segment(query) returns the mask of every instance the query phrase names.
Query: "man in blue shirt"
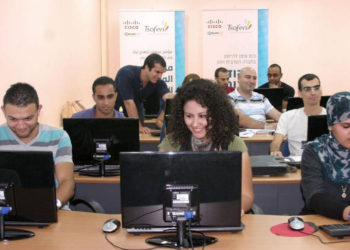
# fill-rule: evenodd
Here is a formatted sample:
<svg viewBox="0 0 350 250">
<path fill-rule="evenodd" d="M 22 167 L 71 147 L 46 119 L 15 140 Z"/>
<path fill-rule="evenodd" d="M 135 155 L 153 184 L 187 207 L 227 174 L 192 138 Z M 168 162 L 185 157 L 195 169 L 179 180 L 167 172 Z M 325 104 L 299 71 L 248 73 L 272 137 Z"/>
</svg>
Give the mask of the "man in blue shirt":
<svg viewBox="0 0 350 250">
<path fill-rule="evenodd" d="M 121 112 L 115 110 L 114 107 L 117 97 L 116 87 L 112 78 L 103 76 L 96 79 L 93 84 L 92 88 L 93 94 L 92 96 L 96 104 L 92 108 L 78 112 L 78 113 L 73 114 L 72 118 L 123 118 L 124 114 Z"/>
<path fill-rule="evenodd" d="M 117 73 L 115 81 L 118 94 L 115 108 L 118 109 L 122 106 L 128 117 L 140 118 L 140 133 L 144 133 L 148 134 L 151 132 L 149 128 L 143 126 L 144 117 L 143 102 L 146 98 L 155 93 L 164 100 L 173 96 L 169 91 L 165 82 L 161 78 L 166 69 L 166 62 L 159 54 L 151 54 L 145 59 L 143 67 L 129 65 L 122 67 Z"/>
</svg>

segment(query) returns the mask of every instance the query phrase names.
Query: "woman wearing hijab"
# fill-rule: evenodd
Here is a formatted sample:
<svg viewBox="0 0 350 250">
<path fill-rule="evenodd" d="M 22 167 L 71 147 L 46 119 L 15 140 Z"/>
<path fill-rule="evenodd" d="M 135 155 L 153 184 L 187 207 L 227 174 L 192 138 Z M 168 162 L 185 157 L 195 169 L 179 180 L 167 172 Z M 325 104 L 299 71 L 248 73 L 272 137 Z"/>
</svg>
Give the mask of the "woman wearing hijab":
<svg viewBox="0 0 350 250">
<path fill-rule="evenodd" d="M 327 103 L 327 121 L 329 129 L 329 134 L 323 135 L 317 138 L 306 146 L 303 152 L 301 165 L 302 175 L 301 185 L 303 194 L 308 212 L 314 212 L 329 217 L 337 219 L 350 220 L 350 92 L 339 92 L 330 97 Z"/>
<path fill-rule="evenodd" d="M 247 211 L 251 208 L 254 197 L 252 183 L 252 173 L 247 148 L 243 140 L 237 136 L 239 132 L 237 117 L 227 95 L 220 86 L 208 80 L 202 79 L 197 79 L 179 88 L 173 102 L 171 114 L 167 129 L 167 135 L 158 147 L 160 151 L 241 151 L 242 153 L 242 210 Z"/>
</svg>

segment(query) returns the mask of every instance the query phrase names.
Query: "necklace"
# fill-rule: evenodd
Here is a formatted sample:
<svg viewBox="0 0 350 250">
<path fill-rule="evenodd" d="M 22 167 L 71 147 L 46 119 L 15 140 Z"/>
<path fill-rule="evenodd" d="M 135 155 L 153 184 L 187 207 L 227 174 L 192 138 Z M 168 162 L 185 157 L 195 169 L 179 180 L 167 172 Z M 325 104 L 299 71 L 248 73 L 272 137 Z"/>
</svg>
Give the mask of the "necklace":
<svg viewBox="0 0 350 250">
<path fill-rule="evenodd" d="M 342 185 L 341 186 L 342 192 L 341 196 L 344 200 L 347 196 L 346 192 L 347 190 L 347 186 L 345 185 L 346 186 Z"/>
</svg>

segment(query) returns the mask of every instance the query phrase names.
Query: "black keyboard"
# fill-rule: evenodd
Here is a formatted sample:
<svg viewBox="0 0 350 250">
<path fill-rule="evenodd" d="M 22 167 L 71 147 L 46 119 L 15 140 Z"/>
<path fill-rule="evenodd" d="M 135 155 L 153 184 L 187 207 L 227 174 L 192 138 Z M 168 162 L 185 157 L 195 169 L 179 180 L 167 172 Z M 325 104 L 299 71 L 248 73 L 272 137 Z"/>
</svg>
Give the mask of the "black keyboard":
<svg viewBox="0 0 350 250">
<path fill-rule="evenodd" d="M 89 171 L 97 171 L 99 168 L 99 166 L 93 165 L 74 165 L 74 172 L 78 172 L 83 169 Z M 108 170 L 120 170 L 120 165 L 105 165 L 105 169 Z"/>
<path fill-rule="evenodd" d="M 332 236 L 337 237 L 350 236 L 350 224 L 332 224 L 328 225 L 322 225 L 318 227 L 323 230 L 328 234 Z"/>
</svg>

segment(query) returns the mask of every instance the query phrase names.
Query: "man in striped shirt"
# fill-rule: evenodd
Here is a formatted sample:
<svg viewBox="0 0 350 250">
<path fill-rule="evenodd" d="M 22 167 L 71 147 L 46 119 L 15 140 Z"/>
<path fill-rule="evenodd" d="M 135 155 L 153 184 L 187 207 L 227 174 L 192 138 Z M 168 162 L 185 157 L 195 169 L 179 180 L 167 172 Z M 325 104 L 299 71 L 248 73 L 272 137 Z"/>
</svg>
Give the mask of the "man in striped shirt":
<svg viewBox="0 0 350 250">
<path fill-rule="evenodd" d="M 3 99 L 3 103 L 2 110 L 6 119 L 7 123 L 0 126 L 0 150 L 35 151 L 52 151 L 55 164 L 55 175 L 57 183 L 56 195 L 57 201 L 58 208 L 67 203 L 74 193 L 73 163 L 72 160 L 72 148 L 70 139 L 68 135 L 64 130 L 41 124 L 38 123 L 38 119 L 42 106 L 39 101 L 36 91 L 32 86 L 26 83 L 17 83 L 12 85 L 7 91 Z"/>
<path fill-rule="evenodd" d="M 259 129 L 264 129 L 266 121 L 266 115 L 278 122 L 281 113 L 272 106 L 267 98 L 261 94 L 253 91 L 256 87 L 257 76 L 256 72 L 253 68 L 249 67 L 243 67 L 238 75 L 238 86 L 234 91 L 229 94 L 229 96 L 232 100 L 232 105 L 234 106 L 236 114 L 239 116 L 239 123 L 240 127 L 252 128 Z"/>
</svg>

